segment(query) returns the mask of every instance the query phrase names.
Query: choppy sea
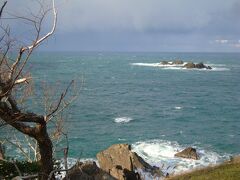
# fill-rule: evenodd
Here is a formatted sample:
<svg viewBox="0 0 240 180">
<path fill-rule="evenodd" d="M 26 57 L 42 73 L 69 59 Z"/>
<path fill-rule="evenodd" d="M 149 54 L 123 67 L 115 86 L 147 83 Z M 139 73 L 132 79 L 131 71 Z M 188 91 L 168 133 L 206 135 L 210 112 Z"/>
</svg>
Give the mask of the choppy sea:
<svg viewBox="0 0 240 180">
<path fill-rule="evenodd" d="M 78 82 L 79 96 L 68 111 L 65 120 L 65 126 L 68 133 L 70 148 L 69 156 L 72 161 L 79 159 L 96 158 L 96 153 L 115 143 L 127 143 L 132 144 L 133 150 L 140 154 L 147 162 L 165 168 L 174 173 L 221 162 L 240 152 L 240 54 L 236 53 L 144 53 L 76 52 L 38 52 L 32 58 L 30 66 L 36 86 L 36 92 L 42 81 L 48 81 L 53 83 L 59 81 L 65 87 L 73 78 Z M 158 65 L 163 60 L 171 61 L 180 59 L 186 62 L 202 62 L 212 67 L 212 70 L 191 70 L 178 67 Z M 190 160 L 175 158 L 173 154 L 189 146 L 195 147 L 200 155 L 200 160 Z M 57 153 L 60 158 L 62 153 Z"/>
</svg>

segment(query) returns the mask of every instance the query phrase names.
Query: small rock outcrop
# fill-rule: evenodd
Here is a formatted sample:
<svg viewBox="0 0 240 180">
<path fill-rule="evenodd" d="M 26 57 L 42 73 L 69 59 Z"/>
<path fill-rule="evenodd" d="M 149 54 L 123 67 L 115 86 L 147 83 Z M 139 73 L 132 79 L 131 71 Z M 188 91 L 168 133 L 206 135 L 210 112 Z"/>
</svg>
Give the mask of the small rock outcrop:
<svg viewBox="0 0 240 180">
<path fill-rule="evenodd" d="M 175 62 L 174 60 L 172 64 L 179 65 L 181 65 L 185 63 L 181 60 L 175 60 Z"/>
<path fill-rule="evenodd" d="M 240 155 L 236 155 L 238 156 L 234 156 L 230 158 L 230 162 L 233 163 L 240 163 Z"/>
<path fill-rule="evenodd" d="M 188 63 L 183 66 L 186 68 L 195 68 L 195 64 L 191 62 Z"/>
<path fill-rule="evenodd" d="M 190 62 L 186 64 L 185 63 L 184 67 L 190 69 L 191 68 L 204 69 L 212 69 L 212 67 L 204 65 L 203 63 L 199 63 L 195 64 L 191 62 Z"/>
<path fill-rule="evenodd" d="M 158 176 L 158 177 L 162 176 L 162 172 L 157 167 L 153 167 L 146 162 L 139 156 L 138 157 L 137 153 L 131 151 L 131 146 L 127 144 L 116 144 L 111 146 L 107 149 L 97 154 L 97 158 L 100 166 L 100 168 L 109 173 L 109 174 L 117 179 L 122 180 L 129 179 L 136 180 L 140 178 L 139 174 L 134 172 L 136 169 L 140 169 L 144 171 L 151 172 L 153 176 Z"/>
<path fill-rule="evenodd" d="M 165 61 L 161 61 L 160 64 L 163 65 L 182 65 L 185 63 L 181 60 L 176 60 L 172 62 Z"/>
<path fill-rule="evenodd" d="M 160 64 L 164 65 L 168 65 L 170 63 L 167 61 L 161 61 Z"/>
<path fill-rule="evenodd" d="M 179 152 L 174 155 L 176 157 L 180 157 L 190 159 L 198 160 L 199 158 L 199 157 L 195 148 L 189 147 L 183 150 L 184 151 Z"/>
<path fill-rule="evenodd" d="M 202 69 L 207 67 L 203 64 L 203 63 L 199 63 L 195 65 L 195 68 Z"/>
<path fill-rule="evenodd" d="M 86 162 L 77 162 L 68 172 L 68 179 L 66 177 L 62 180 L 79 180 L 79 179 L 84 180 L 116 180 L 115 178 L 111 176 L 107 173 L 99 168 L 94 161 L 88 161 Z"/>
<path fill-rule="evenodd" d="M 165 61 L 161 61 L 160 64 L 163 65 L 170 65 L 175 66 L 173 65 L 180 67 L 178 66 L 183 67 L 189 69 L 194 69 L 192 68 L 201 69 L 211 69 L 213 68 L 202 63 L 196 63 L 196 64 L 192 62 L 185 63 L 181 60 L 176 60 L 172 62 Z"/>
</svg>

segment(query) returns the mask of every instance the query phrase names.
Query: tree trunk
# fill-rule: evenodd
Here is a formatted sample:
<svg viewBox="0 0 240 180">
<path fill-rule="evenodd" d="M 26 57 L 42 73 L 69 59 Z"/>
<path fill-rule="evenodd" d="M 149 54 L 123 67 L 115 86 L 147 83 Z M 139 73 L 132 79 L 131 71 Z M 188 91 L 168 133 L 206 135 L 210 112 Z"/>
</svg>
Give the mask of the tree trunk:
<svg viewBox="0 0 240 180">
<path fill-rule="evenodd" d="M 1 143 L 0 141 L 0 160 L 5 159 L 4 154 L 4 148 L 2 144 Z"/>
<path fill-rule="evenodd" d="M 40 128 L 40 132 L 37 136 L 36 138 L 38 143 L 41 159 L 40 158 L 40 163 L 41 167 L 39 177 L 40 180 L 44 180 L 48 179 L 49 174 L 53 171 L 53 167 L 52 144 L 50 137 L 48 135 L 46 125 L 44 126 L 41 125 L 39 128 Z M 54 179 L 54 177 L 51 178 Z"/>
</svg>

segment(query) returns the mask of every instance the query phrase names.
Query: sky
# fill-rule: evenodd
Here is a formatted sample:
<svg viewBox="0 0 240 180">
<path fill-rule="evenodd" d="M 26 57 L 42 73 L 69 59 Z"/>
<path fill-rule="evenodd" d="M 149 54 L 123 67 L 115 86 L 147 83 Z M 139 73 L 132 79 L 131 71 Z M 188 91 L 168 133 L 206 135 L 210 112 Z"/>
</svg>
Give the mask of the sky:
<svg viewBox="0 0 240 180">
<path fill-rule="evenodd" d="M 240 0 L 57 0 L 58 20 L 57 29 L 53 37 L 40 47 L 41 50 L 54 51 L 138 51 L 171 52 L 240 52 Z M 16 14 L 26 13 L 31 11 L 35 13 L 39 7 L 35 0 L 9 0 L 8 6 L 6 11 Z M 27 30 L 28 26 L 14 22 L 13 27 L 19 31 L 18 37 L 24 37 L 32 30 Z M 44 32 L 50 28 L 51 20 L 51 13 L 50 16 L 44 23 Z"/>
</svg>

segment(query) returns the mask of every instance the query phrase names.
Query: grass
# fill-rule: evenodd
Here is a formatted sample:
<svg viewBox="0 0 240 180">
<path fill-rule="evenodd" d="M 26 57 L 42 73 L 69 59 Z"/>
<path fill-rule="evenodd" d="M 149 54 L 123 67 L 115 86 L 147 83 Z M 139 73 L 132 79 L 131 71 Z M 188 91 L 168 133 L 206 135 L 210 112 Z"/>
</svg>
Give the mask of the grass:
<svg viewBox="0 0 240 180">
<path fill-rule="evenodd" d="M 227 162 L 229 163 L 224 163 L 217 166 L 202 168 L 204 169 L 195 170 L 191 172 L 186 173 L 172 177 L 166 179 L 169 180 L 240 180 L 240 162 Z"/>
</svg>

